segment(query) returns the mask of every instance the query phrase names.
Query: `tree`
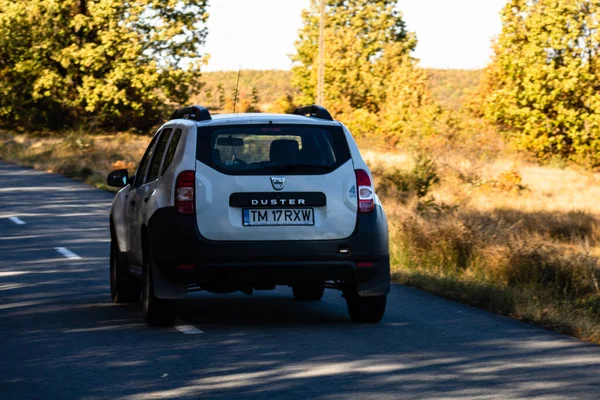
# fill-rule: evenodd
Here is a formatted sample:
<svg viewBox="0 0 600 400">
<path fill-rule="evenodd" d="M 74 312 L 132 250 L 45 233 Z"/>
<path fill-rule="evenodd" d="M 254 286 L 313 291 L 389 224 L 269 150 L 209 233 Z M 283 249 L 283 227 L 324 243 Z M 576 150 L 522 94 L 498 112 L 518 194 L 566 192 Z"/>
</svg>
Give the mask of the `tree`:
<svg viewBox="0 0 600 400">
<path fill-rule="evenodd" d="M 431 136 L 440 132 L 444 117 L 442 109 L 430 93 L 427 73 L 417 67 L 417 61 L 409 55 L 416 45 L 415 35 L 407 31 L 401 15 L 397 10 L 397 0 L 327 0 L 325 34 L 325 106 L 349 127 L 355 136 L 376 136 L 395 146 L 402 139 L 412 140 L 416 137 Z M 296 44 L 297 53 L 292 58 L 295 64 L 292 69 L 292 83 L 300 90 L 299 103 L 309 104 L 314 102 L 316 95 L 319 27 L 319 5 L 317 0 L 312 0 L 310 8 L 303 12 L 304 26 L 300 31 L 300 37 Z"/>
<path fill-rule="evenodd" d="M 278 98 L 271 107 L 270 112 L 276 113 L 289 114 L 293 113 L 296 107 L 294 103 L 293 95 L 290 93 L 285 93 Z"/>
<path fill-rule="evenodd" d="M 259 104 L 259 97 L 258 90 L 254 85 L 252 88 L 250 100 L 248 105 L 245 109 L 245 112 L 260 112 Z"/>
<path fill-rule="evenodd" d="M 429 78 L 427 72 L 413 65 L 414 61 L 407 57 L 391 75 L 385 93 L 387 101 L 383 105 L 378 123 L 385 136 L 387 136 L 387 143 L 395 145 L 403 138 L 410 140 L 416 138 L 421 138 L 434 136 L 441 132 L 440 125 L 445 123 L 445 113 L 443 109 L 434 98 L 429 88 Z"/>
<path fill-rule="evenodd" d="M 239 92 L 238 88 L 234 86 L 231 92 L 231 96 L 226 103 L 226 110 L 230 112 L 238 111 L 239 113 L 238 103 L 240 100 Z"/>
<path fill-rule="evenodd" d="M 385 87 L 391 73 L 414 48 L 416 41 L 414 34 L 407 32 L 402 16 L 396 9 L 397 0 L 326 0 L 325 49 L 325 105 L 335 112 L 340 112 L 344 109 L 364 109 L 370 112 L 377 112 L 385 99 Z M 302 13 L 304 24 L 299 33 L 299 38 L 296 43 L 296 52 L 293 56 L 292 84 L 301 91 L 299 103 L 308 104 L 315 102 L 318 67 L 319 7 L 318 0 L 311 0 L 310 7 Z"/>
<path fill-rule="evenodd" d="M 223 86 L 220 82 L 217 87 L 218 96 L 219 102 L 219 107 L 222 111 L 225 107 L 226 101 L 225 95 L 225 91 Z"/>
<path fill-rule="evenodd" d="M 210 90 L 206 90 L 205 92 L 206 102 L 207 100 L 207 105 L 208 107 L 212 107 L 213 103 L 212 105 L 213 98 L 212 91 Z"/>
<path fill-rule="evenodd" d="M 256 108 L 258 107 L 259 99 L 258 89 L 254 86 L 252 87 L 251 96 L 251 105 Z"/>
<path fill-rule="evenodd" d="M 102 124 L 120 127 L 132 126 L 146 127 L 155 123 L 162 113 L 164 103 L 185 103 L 191 91 L 199 89 L 198 74 L 204 59 L 199 53 L 206 36 L 206 0 L 95 0 L 69 0 L 57 1 L 35 0 L 0 0 L 0 120 L 6 123 L 33 124 L 54 127 L 64 127 L 83 120 L 93 120 Z"/>
<path fill-rule="evenodd" d="M 560 157 L 585 162 L 593 166 L 600 165 L 600 31 L 600 2 L 588 0 L 511 0 L 502 11 L 503 29 L 494 46 L 494 59 L 486 70 L 482 93 L 482 114 L 499 127 L 522 148 L 530 151 L 542 159 Z"/>
</svg>

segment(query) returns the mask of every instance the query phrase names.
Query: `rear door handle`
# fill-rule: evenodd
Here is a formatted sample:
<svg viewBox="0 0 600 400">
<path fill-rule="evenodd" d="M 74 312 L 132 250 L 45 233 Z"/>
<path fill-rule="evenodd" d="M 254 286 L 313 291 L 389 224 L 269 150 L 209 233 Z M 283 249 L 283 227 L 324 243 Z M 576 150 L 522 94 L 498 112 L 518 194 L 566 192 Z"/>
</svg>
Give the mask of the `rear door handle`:
<svg viewBox="0 0 600 400">
<path fill-rule="evenodd" d="M 135 200 L 131 200 L 130 203 L 131 206 L 134 207 L 135 207 L 136 201 Z"/>
</svg>

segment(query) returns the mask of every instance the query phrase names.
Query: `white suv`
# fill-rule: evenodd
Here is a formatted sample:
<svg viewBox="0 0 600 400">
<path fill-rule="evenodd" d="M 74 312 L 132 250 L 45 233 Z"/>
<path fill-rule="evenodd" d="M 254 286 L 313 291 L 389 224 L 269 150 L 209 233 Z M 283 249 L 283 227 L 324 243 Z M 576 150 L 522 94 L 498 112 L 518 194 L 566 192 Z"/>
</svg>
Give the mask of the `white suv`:
<svg viewBox="0 0 600 400">
<path fill-rule="evenodd" d="M 314 105 L 297 109 L 293 115 L 256 114 L 227 114 L 211 116 L 207 108 L 192 106 L 177 110 L 155 135 L 140 163 L 135 176 L 129 177 L 126 170 L 113 171 L 108 178 L 108 185 L 122 187 L 113 201 L 110 218 L 111 234 L 110 273 L 111 295 L 114 302 L 137 302 L 141 293 L 145 319 L 149 325 L 168 325 L 174 322 L 176 314 L 176 300 L 185 298 L 189 291 L 203 290 L 219 293 L 274 289 L 277 284 L 291 286 L 296 300 L 319 301 L 326 287 L 341 290 L 346 300 L 351 318 L 356 322 L 378 322 L 384 315 L 390 279 L 387 221 L 382 207 L 374 191 L 371 175 L 347 127 L 332 119 L 327 109 Z"/>
</svg>

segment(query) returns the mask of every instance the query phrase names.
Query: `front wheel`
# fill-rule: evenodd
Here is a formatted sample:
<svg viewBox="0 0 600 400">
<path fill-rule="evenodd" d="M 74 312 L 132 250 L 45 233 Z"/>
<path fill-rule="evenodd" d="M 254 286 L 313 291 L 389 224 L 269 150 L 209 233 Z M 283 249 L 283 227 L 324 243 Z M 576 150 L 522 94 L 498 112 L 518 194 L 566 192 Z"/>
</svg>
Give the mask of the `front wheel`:
<svg viewBox="0 0 600 400">
<path fill-rule="evenodd" d="M 142 305 L 144 318 L 147 324 L 151 326 L 171 326 L 175 323 L 176 315 L 176 304 L 175 300 L 167 299 L 160 299 L 155 296 L 154 291 L 154 286 L 152 276 L 152 269 L 151 264 L 147 263 L 144 268 L 143 272 Z"/>
<path fill-rule="evenodd" d="M 141 283 L 139 279 L 130 275 L 126 269 L 127 267 L 126 263 L 120 255 L 117 242 L 114 238 L 111 238 L 110 251 L 110 282 L 111 298 L 114 303 L 134 303 L 139 301 L 141 290 Z"/>
<path fill-rule="evenodd" d="M 355 294 L 346 295 L 347 308 L 352 321 L 356 323 L 377 323 L 383 318 L 386 308 L 387 296 L 362 297 Z"/>
</svg>

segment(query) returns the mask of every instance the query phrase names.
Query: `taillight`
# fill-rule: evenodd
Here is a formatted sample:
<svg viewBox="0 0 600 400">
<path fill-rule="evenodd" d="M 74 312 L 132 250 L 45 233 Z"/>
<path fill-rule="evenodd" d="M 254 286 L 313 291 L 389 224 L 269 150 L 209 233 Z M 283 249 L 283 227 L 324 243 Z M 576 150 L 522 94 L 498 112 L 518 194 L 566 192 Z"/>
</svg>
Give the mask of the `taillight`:
<svg viewBox="0 0 600 400">
<path fill-rule="evenodd" d="M 362 213 L 371 213 L 374 209 L 374 191 L 370 177 L 368 173 L 364 170 L 355 170 L 358 192 L 358 211 Z"/>
<path fill-rule="evenodd" d="M 175 206 L 178 213 L 189 215 L 194 214 L 195 210 L 195 195 L 194 191 L 195 183 L 195 175 L 194 171 L 183 171 L 178 176 L 176 180 L 175 193 Z"/>
</svg>

